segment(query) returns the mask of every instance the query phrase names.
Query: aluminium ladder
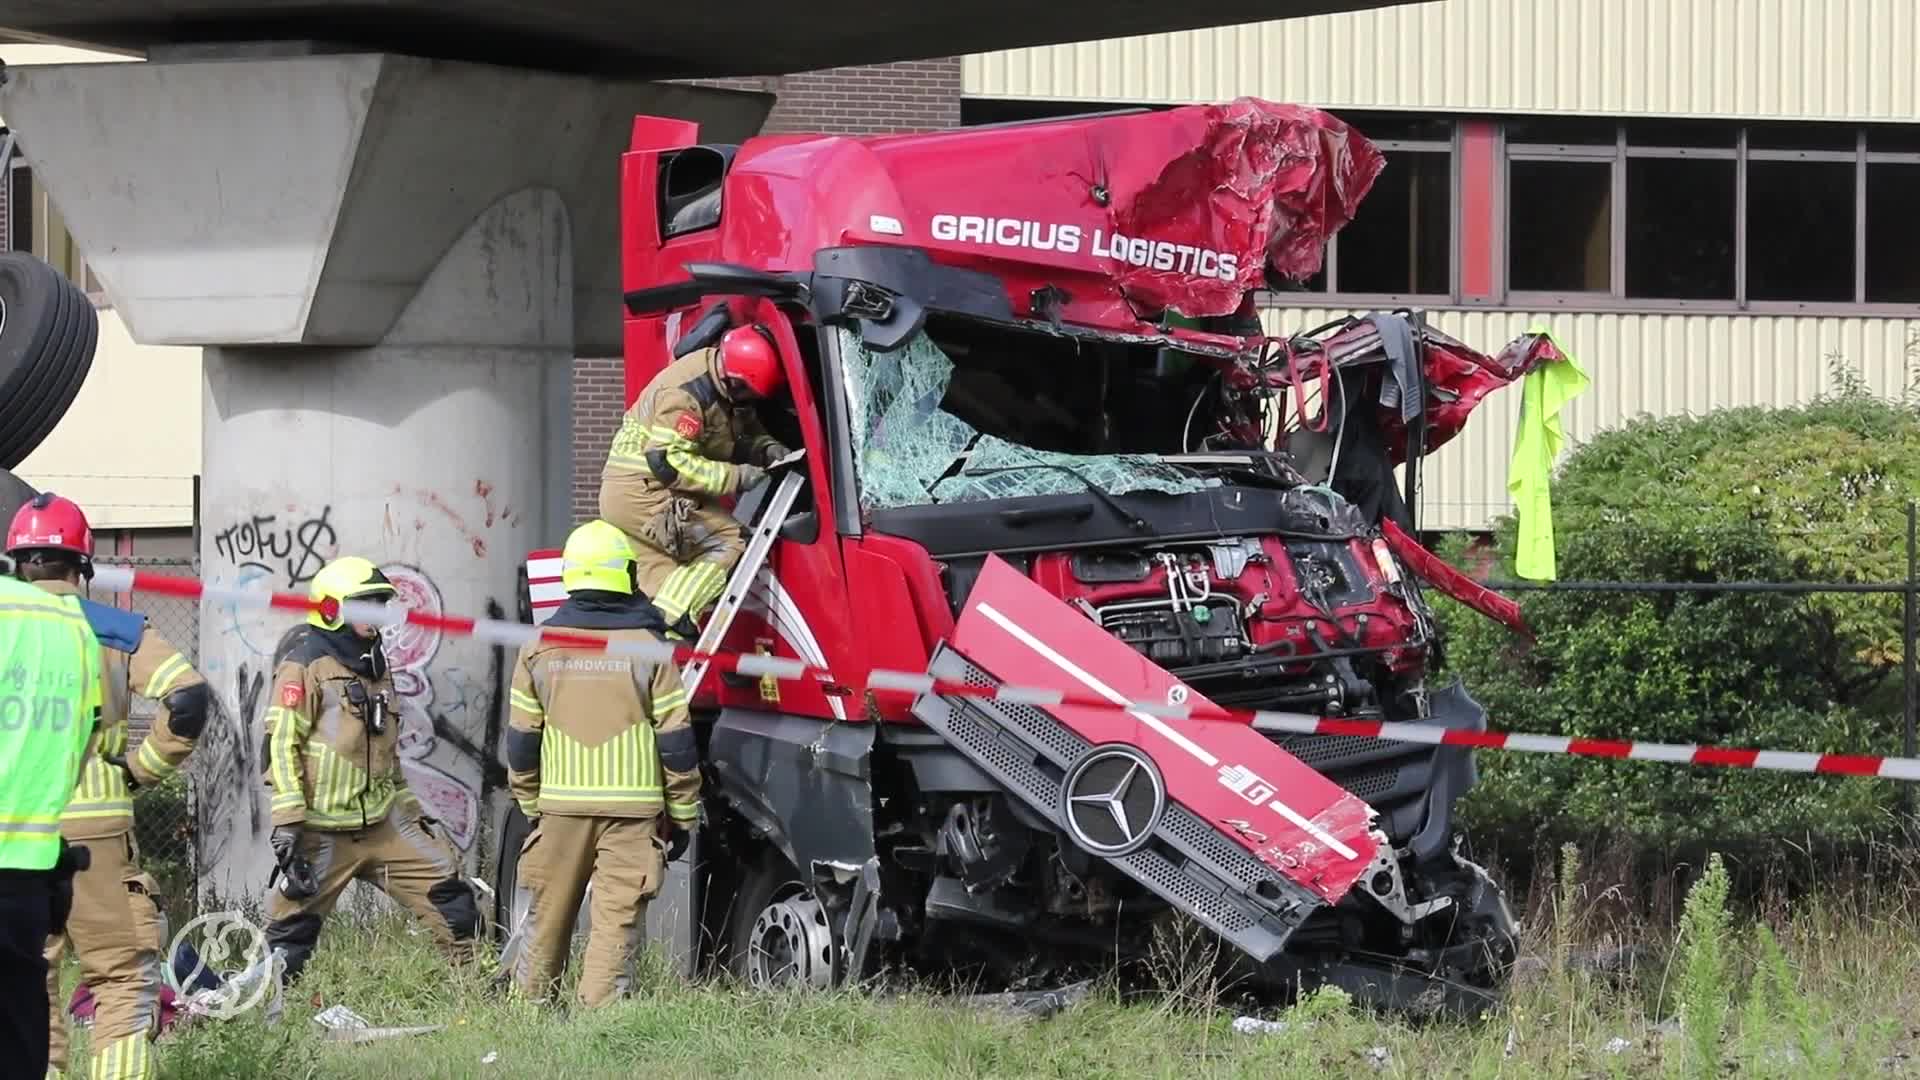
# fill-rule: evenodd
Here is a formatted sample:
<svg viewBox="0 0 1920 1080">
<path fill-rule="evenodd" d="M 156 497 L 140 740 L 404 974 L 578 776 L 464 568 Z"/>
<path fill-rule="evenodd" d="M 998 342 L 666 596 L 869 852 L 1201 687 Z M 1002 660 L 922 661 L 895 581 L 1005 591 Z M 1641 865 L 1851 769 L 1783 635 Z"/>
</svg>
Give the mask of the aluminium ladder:
<svg viewBox="0 0 1920 1080">
<path fill-rule="evenodd" d="M 710 655 L 718 649 L 746 601 L 754 581 L 765 562 L 805 479 L 798 469 L 784 472 L 777 488 L 763 507 L 746 548 L 729 578 L 712 615 L 694 647 L 696 655 L 681 672 L 681 682 L 690 699 L 695 694 L 709 667 L 709 662 L 701 657 Z M 799 460 L 805 453 L 803 448 L 788 455 L 769 467 L 771 471 Z"/>
</svg>

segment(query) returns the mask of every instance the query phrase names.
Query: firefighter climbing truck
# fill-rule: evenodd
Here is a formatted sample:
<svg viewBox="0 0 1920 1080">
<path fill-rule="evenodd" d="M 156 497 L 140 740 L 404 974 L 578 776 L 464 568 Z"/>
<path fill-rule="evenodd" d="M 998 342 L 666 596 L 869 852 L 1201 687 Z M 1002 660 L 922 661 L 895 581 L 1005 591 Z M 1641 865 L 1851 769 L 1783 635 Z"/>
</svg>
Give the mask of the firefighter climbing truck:
<svg viewBox="0 0 1920 1080">
<path fill-rule="evenodd" d="M 1161 926 L 1183 919 L 1205 926 L 1250 986 L 1335 985 L 1387 1006 L 1472 1008 L 1497 998 L 1514 955 L 1516 928 L 1501 892 L 1459 849 L 1452 808 L 1476 779 L 1470 751 L 1426 744 L 1264 731 L 1253 711 L 1483 730 L 1487 717 L 1462 685 L 1436 677 L 1438 630 L 1423 588 L 1439 590 L 1525 633 L 1516 608 L 1437 560 L 1414 539 L 1420 459 L 1452 438 L 1484 395 L 1559 357 L 1544 337 L 1525 336 L 1490 356 L 1445 336 L 1412 311 L 1369 313 L 1291 336 L 1266 333 L 1254 297 L 1305 280 L 1387 162 L 1362 134 L 1322 111 L 1244 99 L 1230 103 L 883 137 L 757 137 L 737 146 L 702 144 L 691 122 L 640 116 L 621 169 L 628 400 L 665 364 L 750 321 L 766 327 L 785 365 L 791 397 L 762 418 L 799 457 L 797 496 L 777 522 L 758 517 L 783 473 L 738 500 L 736 516 L 766 526 L 772 547 L 737 572 L 747 603 L 716 633 L 724 651 L 794 658 L 831 677 L 770 680 L 715 667 L 694 694 L 708 794 L 687 897 L 700 958 L 762 985 L 833 986 L 889 966 L 1014 983 L 1142 958 Z M 948 685 L 1054 687 L 1074 704 L 1030 704 L 866 678 L 869 672 L 926 672 Z M 560 596 L 535 558 L 529 594 L 536 621 Z M 499 892 L 510 896 L 521 821 L 510 811 Z M 1145 701 L 1186 707 L 1185 717 L 1120 706 Z"/>
</svg>

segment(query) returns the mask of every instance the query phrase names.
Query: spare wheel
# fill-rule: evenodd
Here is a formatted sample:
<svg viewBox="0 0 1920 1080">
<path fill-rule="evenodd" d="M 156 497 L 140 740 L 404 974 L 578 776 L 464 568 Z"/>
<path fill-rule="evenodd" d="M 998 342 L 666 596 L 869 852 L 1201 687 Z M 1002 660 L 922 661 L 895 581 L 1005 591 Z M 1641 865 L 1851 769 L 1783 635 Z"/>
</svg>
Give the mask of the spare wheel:
<svg viewBox="0 0 1920 1080">
<path fill-rule="evenodd" d="M 13 469 L 38 447 L 68 410 L 89 372 L 98 339 L 98 316 L 86 294 L 46 261 L 22 252 L 0 252 L 0 468 Z"/>
</svg>

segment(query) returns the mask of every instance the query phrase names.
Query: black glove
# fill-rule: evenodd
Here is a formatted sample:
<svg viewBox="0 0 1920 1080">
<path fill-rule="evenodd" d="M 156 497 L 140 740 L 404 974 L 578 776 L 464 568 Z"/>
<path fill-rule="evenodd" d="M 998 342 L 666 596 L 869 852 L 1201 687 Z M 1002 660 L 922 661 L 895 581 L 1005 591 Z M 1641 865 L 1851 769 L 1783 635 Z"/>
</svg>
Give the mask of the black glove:
<svg viewBox="0 0 1920 1080">
<path fill-rule="evenodd" d="M 137 791 L 140 787 L 137 777 L 126 761 L 124 756 L 108 755 L 101 756 L 110 764 L 118 767 L 123 773 L 125 781 L 130 791 Z"/>
<path fill-rule="evenodd" d="M 777 442 L 766 444 L 761 454 L 759 464 L 769 467 L 792 452 L 789 448 Z"/>
<path fill-rule="evenodd" d="M 285 865 L 293 852 L 297 849 L 303 831 L 300 825 L 280 825 L 274 827 L 270 836 L 270 843 L 277 863 Z"/>
<path fill-rule="evenodd" d="M 743 493 L 750 490 L 758 485 L 766 478 L 767 470 L 761 466 L 752 464 L 744 464 L 736 466 L 739 481 L 737 490 Z"/>
<path fill-rule="evenodd" d="M 666 861 L 670 863 L 678 860 L 686 851 L 690 843 L 692 831 L 688 826 L 676 824 L 671 828 L 666 847 Z"/>
</svg>

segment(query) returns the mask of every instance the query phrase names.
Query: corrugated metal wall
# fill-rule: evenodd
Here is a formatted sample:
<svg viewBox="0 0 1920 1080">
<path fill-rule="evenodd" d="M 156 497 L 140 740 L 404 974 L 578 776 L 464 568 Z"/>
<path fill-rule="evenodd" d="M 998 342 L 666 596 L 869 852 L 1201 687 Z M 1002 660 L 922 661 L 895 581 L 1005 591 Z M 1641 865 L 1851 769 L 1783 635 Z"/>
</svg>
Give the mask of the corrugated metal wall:
<svg viewBox="0 0 1920 1080">
<path fill-rule="evenodd" d="M 1330 107 L 1716 116 L 1837 120 L 1910 120 L 1920 116 L 1920 5 L 1913 0 L 1440 0 L 1430 3 L 1215 29 L 986 53 L 965 58 L 963 86 L 967 95 L 1114 102 L 1188 102 L 1251 95 Z"/>
<path fill-rule="evenodd" d="M 1686 315 L 1544 314 L 1497 311 L 1438 311 L 1429 314 L 1437 328 L 1483 351 L 1492 353 L 1536 324 L 1545 325 L 1591 377 L 1593 385 L 1562 417 L 1571 443 L 1644 414 L 1697 414 L 1725 406 L 1795 404 L 1830 390 L 1829 363 L 1836 356 L 1861 375 L 1873 391 L 1897 397 L 1920 369 L 1920 320 Z M 1521 397 L 1517 385 L 1492 394 L 1471 417 L 1464 432 L 1429 458 L 1423 478 L 1421 527 L 1479 529 L 1512 506 L 1505 487 Z M 1350 313 L 1317 309 L 1277 309 L 1264 314 L 1270 331 L 1301 331 Z"/>
</svg>

